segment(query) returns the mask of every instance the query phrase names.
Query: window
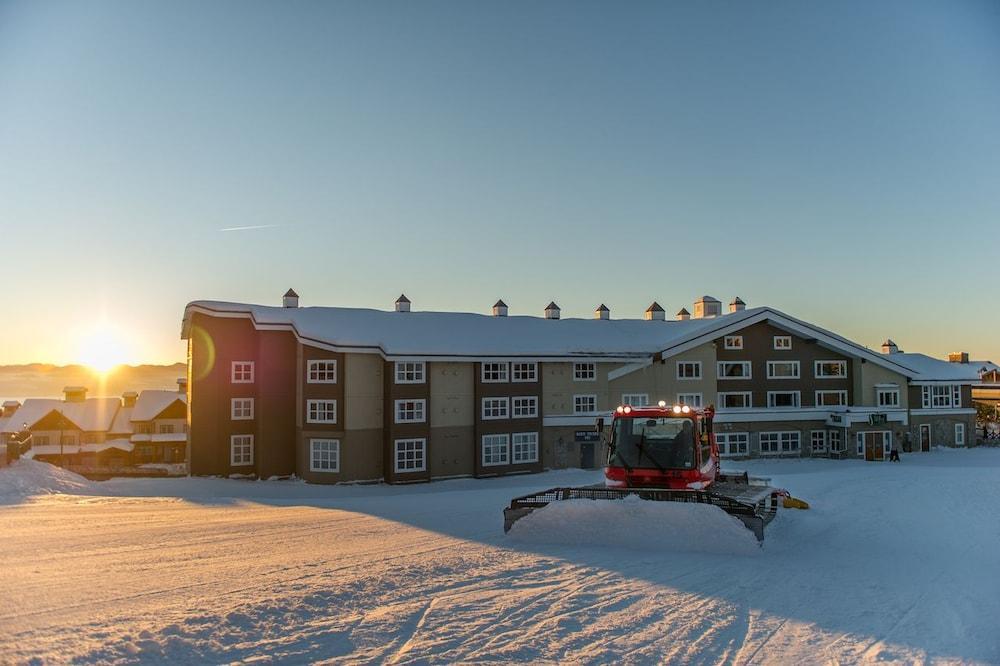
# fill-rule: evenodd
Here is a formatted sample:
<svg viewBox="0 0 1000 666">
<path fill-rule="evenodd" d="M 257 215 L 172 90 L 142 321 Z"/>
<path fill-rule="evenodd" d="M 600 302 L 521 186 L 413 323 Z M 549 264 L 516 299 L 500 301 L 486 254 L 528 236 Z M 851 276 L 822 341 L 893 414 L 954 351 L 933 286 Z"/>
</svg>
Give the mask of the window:
<svg viewBox="0 0 1000 666">
<path fill-rule="evenodd" d="M 425 422 L 425 399 L 417 400 L 395 400 L 395 423 L 420 422 Z"/>
<path fill-rule="evenodd" d="M 881 407 L 898 407 L 900 404 L 900 392 L 898 388 L 876 388 L 877 404 Z"/>
<path fill-rule="evenodd" d="M 783 336 L 773 336 L 773 348 L 776 350 L 790 350 L 792 347 L 792 340 L 791 336 L 781 335 Z"/>
<path fill-rule="evenodd" d="M 32 446 L 46 446 L 50 444 L 50 439 L 48 435 L 31 435 L 31 442 Z"/>
<path fill-rule="evenodd" d="M 815 404 L 817 407 L 826 406 L 843 406 L 847 405 L 847 390 L 817 390 L 815 393 Z"/>
<path fill-rule="evenodd" d="M 307 363 L 307 383 L 337 383 L 337 360 L 309 360 Z"/>
<path fill-rule="evenodd" d="M 701 370 L 701 361 L 696 361 L 692 362 L 686 361 L 677 361 L 677 379 L 687 380 L 690 379 L 700 379 L 702 375 Z"/>
<path fill-rule="evenodd" d="M 487 383 L 501 383 L 508 382 L 508 363 L 504 362 L 481 363 L 481 370 L 482 382 Z"/>
<path fill-rule="evenodd" d="M 961 406 L 961 389 L 960 385 L 938 385 L 926 386 L 922 386 L 922 406 L 925 408 L 948 408 Z"/>
<path fill-rule="evenodd" d="M 538 432 L 526 432 L 512 434 L 512 463 L 532 463 L 538 461 Z"/>
<path fill-rule="evenodd" d="M 485 420 L 504 419 L 509 417 L 509 400 L 505 397 L 499 398 L 491 397 L 482 399 L 482 418 Z"/>
<path fill-rule="evenodd" d="M 596 395 L 574 395 L 574 414 L 589 414 L 597 411 L 597 399 Z"/>
<path fill-rule="evenodd" d="M 827 446 L 827 431 L 823 430 L 813 430 L 811 433 L 811 451 L 814 453 L 825 453 Z"/>
<path fill-rule="evenodd" d="M 253 465 L 253 435 L 233 435 L 231 438 L 231 466 Z"/>
<path fill-rule="evenodd" d="M 797 379 L 800 375 L 800 366 L 799 361 L 767 361 L 767 379 Z"/>
<path fill-rule="evenodd" d="M 337 419 L 337 404 L 336 400 L 307 400 L 307 423 L 336 423 Z"/>
<path fill-rule="evenodd" d="M 842 437 L 842 432 L 838 430 L 832 430 L 828 432 L 828 441 L 830 452 L 842 452 L 846 450 L 846 446 Z"/>
<path fill-rule="evenodd" d="M 69 434 L 67 435 L 62 435 L 60 439 L 61 445 L 66 446 L 77 446 L 77 436 L 74 434 Z"/>
<path fill-rule="evenodd" d="M 416 472 L 425 471 L 426 467 L 426 440 L 423 438 L 415 438 L 413 439 L 398 439 L 394 441 L 395 459 L 395 471 L 398 473 Z"/>
<path fill-rule="evenodd" d="M 537 396 L 520 396 L 511 398 L 512 404 L 512 414 L 514 418 L 532 418 L 538 416 L 538 400 Z"/>
<path fill-rule="evenodd" d="M 716 433 L 716 440 L 721 457 L 745 456 L 748 455 L 749 439 L 749 434 L 745 432 L 740 433 Z"/>
<path fill-rule="evenodd" d="M 847 377 L 847 360 L 819 360 L 814 362 L 814 374 L 816 378 L 843 378 Z"/>
<path fill-rule="evenodd" d="M 339 472 L 339 452 L 340 444 L 339 440 L 331 439 L 310 439 L 310 471 L 317 472 Z"/>
<path fill-rule="evenodd" d="M 154 431 L 154 424 L 150 423 L 135 423 L 134 426 L 134 433 L 139 434 L 152 434 Z"/>
<path fill-rule="evenodd" d="M 233 361 L 231 367 L 231 383 L 254 383 L 254 361 Z"/>
<path fill-rule="evenodd" d="M 679 393 L 677 396 L 677 403 L 681 405 L 686 405 L 691 407 L 700 408 L 703 406 L 702 401 L 702 393 Z"/>
<path fill-rule="evenodd" d="M 961 423 L 955 423 L 955 446 L 965 446 L 965 424 Z"/>
<path fill-rule="evenodd" d="M 533 382 L 537 381 L 537 363 L 533 362 L 519 362 L 512 364 L 512 374 L 514 382 Z"/>
<path fill-rule="evenodd" d="M 770 408 L 781 408 L 783 407 L 796 408 L 800 406 L 800 391 L 769 391 L 767 394 L 767 406 Z"/>
<path fill-rule="evenodd" d="M 172 424 L 161 424 L 159 427 L 159 433 L 164 434 L 173 434 L 175 431 L 175 426 Z M 252 401 L 251 403 L 251 413 L 252 411 Z"/>
<path fill-rule="evenodd" d="M 505 434 L 491 434 L 482 436 L 482 466 L 488 466 L 503 465 L 508 464 L 509 458 L 509 435 Z"/>
<path fill-rule="evenodd" d="M 744 408 L 748 408 L 752 406 L 751 397 L 751 392 L 720 392 L 718 395 L 718 401 L 721 408 L 733 409 Z"/>
<path fill-rule="evenodd" d="M 718 362 L 717 367 L 718 380 L 731 379 L 748 379 L 752 378 L 751 365 L 750 361 L 737 361 L 733 362 Z"/>
<path fill-rule="evenodd" d="M 592 381 L 596 380 L 596 363 L 588 362 L 586 363 L 574 363 L 574 381 Z"/>
<path fill-rule="evenodd" d="M 425 382 L 425 363 L 414 361 L 397 361 L 395 364 L 395 384 L 419 384 Z"/>
<path fill-rule="evenodd" d="M 724 341 L 724 348 L 727 350 L 741 350 L 744 348 L 743 343 L 743 336 L 739 335 L 733 336 L 725 336 Z"/>
<path fill-rule="evenodd" d="M 648 394 L 642 393 L 643 394 L 633 393 L 622 394 L 622 399 L 621 404 L 636 407 L 649 406 L 649 401 Z"/>
<path fill-rule="evenodd" d="M 760 447 L 761 455 L 776 455 L 793 453 L 797 453 L 800 449 L 800 433 L 796 431 L 788 432 L 764 432 L 760 433 Z"/>
<path fill-rule="evenodd" d="M 254 418 L 254 398 L 233 398 L 231 401 L 231 420 L 249 420 Z"/>
</svg>

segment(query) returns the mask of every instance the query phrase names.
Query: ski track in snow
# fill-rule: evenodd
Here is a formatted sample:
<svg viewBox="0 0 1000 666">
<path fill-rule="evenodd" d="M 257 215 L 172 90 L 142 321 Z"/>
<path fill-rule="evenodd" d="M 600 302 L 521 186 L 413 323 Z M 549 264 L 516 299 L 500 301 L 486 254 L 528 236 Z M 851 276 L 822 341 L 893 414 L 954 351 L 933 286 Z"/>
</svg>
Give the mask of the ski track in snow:
<svg viewBox="0 0 1000 666">
<path fill-rule="evenodd" d="M 600 527 L 572 506 L 563 517 L 552 514 L 515 538 L 502 533 L 501 509 L 511 497 L 547 487 L 591 483 L 600 475 L 577 470 L 492 480 L 462 480 L 417 486 L 321 487 L 292 482 L 252 482 L 215 479 L 135 479 L 93 483 L 49 473 L 36 462 L 0 470 L 0 617 L 6 635 L 0 643 L 0 663 L 214 663 L 242 661 L 352 663 L 826 663 L 1000 663 L 1000 577 L 996 567 L 1000 551 L 1000 449 L 908 455 L 899 466 L 848 461 L 764 460 L 736 463 L 811 502 L 811 511 L 781 511 L 759 552 L 692 552 L 702 532 L 679 521 L 658 525 L 643 511 L 641 528 L 649 530 L 648 545 L 631 539 L 628 548 L 572 542 L 574 525 L 593 537 Z M 44 489 L 36 495 L 27 487 L 36 480 Z"/>
</svg>

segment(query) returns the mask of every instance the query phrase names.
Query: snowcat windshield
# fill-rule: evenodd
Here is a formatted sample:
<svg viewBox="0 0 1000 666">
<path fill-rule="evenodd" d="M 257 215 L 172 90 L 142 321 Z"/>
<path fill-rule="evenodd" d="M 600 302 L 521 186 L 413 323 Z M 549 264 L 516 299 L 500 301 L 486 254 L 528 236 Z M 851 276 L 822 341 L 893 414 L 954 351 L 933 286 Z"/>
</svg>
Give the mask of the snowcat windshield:
<svg viewBox="0 0 1000 666">
<path fill-rule="evenodd" d="M 615 421 L 613 436 L 613 452 L 609 464 L 637 468 L 692 469 L 695 465 L 695 449 L 694 422 L 688 418 L 647 418 L 638 417 L 634 418 L 620 418 Z"/>
</svg>

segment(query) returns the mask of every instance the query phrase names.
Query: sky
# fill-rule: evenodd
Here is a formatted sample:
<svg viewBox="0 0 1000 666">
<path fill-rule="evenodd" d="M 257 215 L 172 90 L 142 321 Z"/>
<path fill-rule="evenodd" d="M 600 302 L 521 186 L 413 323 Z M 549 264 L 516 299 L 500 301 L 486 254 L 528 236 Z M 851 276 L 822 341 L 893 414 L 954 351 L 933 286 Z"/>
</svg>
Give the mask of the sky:
<svg viewBox="0 0 1000 666">
<path fill-rule="evenodd" d="M 1000 361 L 1000 283 L 1000 4 L 991 1 L 907 2 L 493 2 L 48 2 L 0 0 L 0 278 L 4 287 L 0 363 L 75 362 L 111 336 L 123 361 L 163 363 L 185 359 L 179 324 L 187 301 L 203 299 L 278 304 L 286 288 L 295 287 L 303 304 L 389 308 L 403 291 L 417 310 L 487 311 L 501 297 L 515 314 L 538 314 L 554 299 L 568 316 L 588 316 L 603 301 L 616 317 L 637 317 L 655 299 L 671 314 L 704 294 L 777 308 L 875 348 L 889 335 L 905 350 L 940 355 L 959 350 Z"/>
</svg>

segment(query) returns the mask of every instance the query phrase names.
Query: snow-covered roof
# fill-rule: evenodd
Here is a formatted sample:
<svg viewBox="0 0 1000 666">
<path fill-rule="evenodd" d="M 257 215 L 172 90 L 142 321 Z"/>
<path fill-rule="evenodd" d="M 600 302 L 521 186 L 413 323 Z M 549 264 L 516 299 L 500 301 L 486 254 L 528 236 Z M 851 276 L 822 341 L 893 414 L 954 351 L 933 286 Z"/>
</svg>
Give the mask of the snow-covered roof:
<svg viewBox="0 0 1000 666">
<path fill-rule="evenodd" d="M 120 407 L 120 398 L 89 398 L 83 401 L 67 402 L 59 399 L 37 398 L 28 398 L 20 408 L 2 426 L 1 432 L 18 432 L 26 422 L 30 427 L 52 412 L 57 411 L 83 431 L 108 431 Z"/>
<path fill-rule="evenodd" d="M 986 372 L 996 371 L 1000 370 L 1000 366 L 990 361 L 969 361 L 969 365 L 975 368 L 980 375 Z"/>
<path fill-rule="evenodd" d="M 121 407 L 118 412 L 110 428 L 109 432 L 115 434 L 131 434 L 133 431 L 131 420 L 134 407 Z"/>
<path fill-rule="evenodd" d="M 179 400 L 186 403 L 186 395 L 172 390 L 144 390 L 140 395 L 132 412 L 131 421 L 151 421 L 175 401 Z M 292 310 L 291 307 L 285 310 Z"/>
<path fill-rule="evenodd" d="M 978 366 L 971 363 L 958 363 L 932 357 L 921 353 L 905 352 L 899 352 L 886 355 L 892 360 L 910 369 L 917 374 L 912 378 L 916 381 L 979 381 Z"/>
</svg>

